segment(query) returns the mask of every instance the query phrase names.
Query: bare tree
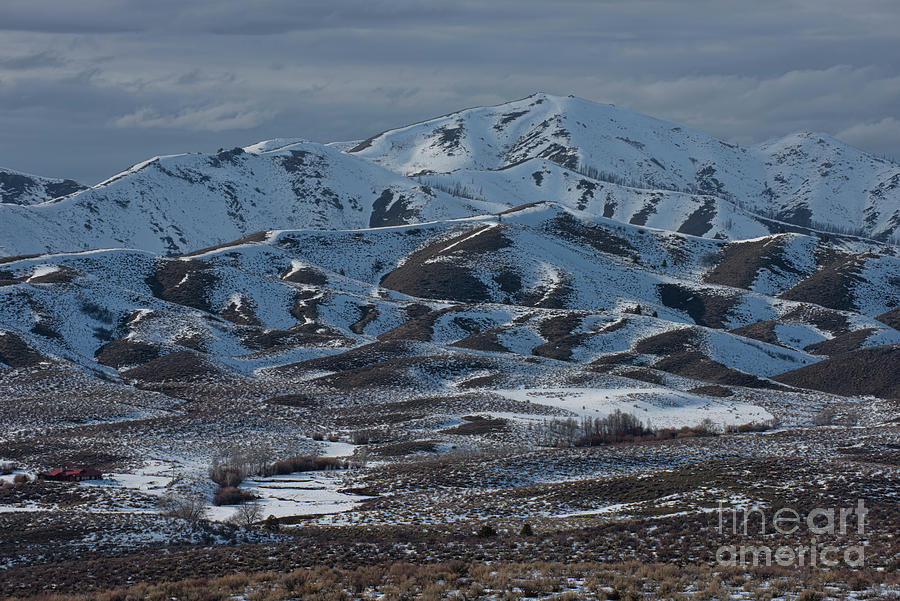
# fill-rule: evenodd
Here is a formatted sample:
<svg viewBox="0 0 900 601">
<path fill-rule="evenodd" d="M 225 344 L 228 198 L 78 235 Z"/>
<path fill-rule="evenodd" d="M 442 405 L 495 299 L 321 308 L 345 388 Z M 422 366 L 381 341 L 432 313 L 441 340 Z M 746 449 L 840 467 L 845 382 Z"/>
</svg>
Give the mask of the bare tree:
<svg viewBox="0 0 900 601">
<path fill-rule="evenodd" d="M 190 528 L 194 529 L 206 516 L 206 507 L 201 497 L 191 494 L 185 495 L 171 495 L 164 497 L 161 501 L 161 505 L 165 515 L 171 518 L 184 521 Z"/>
<path fill-rule="evenodd" d="M 250 528 L 262 519 L 262 511 L 259 505 L 253 501 L 239 506 L 236 511 L 229 520 L 229 522 L 241 528 Z"/>
<path fill-rule="evenodd" d="M 361 469 L 365 468 L 368 462 L 370 453 L 369 449 L 365 448 L 355 449 L 353 456 L 349 459 L 349 467 L 353 469 Z"/>
<path fill-rule="evenodd" d="M 831 425 L 835 422 L 836 416 L 836 412 L 834 408 L 830 406 L 823 406 L 813 417 L 813 424 L 817 426 L 822 426 Z"/>
</svg>

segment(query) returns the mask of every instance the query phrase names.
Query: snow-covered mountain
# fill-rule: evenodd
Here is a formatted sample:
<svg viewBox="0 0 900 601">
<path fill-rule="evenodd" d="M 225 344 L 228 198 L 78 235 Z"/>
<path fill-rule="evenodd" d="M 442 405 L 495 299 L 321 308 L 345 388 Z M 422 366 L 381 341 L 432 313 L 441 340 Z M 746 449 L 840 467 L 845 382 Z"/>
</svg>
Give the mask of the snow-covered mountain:
<svg viewBox="0 0 900 601">
<path fill-rule="evenodd" d="M 360 143 L 323 145 L 295 139 L 277 139 L 214 154 L 189 154 L 152 158 L 91 188 L 76 193 L 77 184 L 0 173 L 0 185 L 9 204 L 0 205 L 0 255 L 10 255 L 120 247 L 167 253 L 185 252 L 233 240 L 258 231 L 279 228 L 347 229 L 373 227 L 479 215 L 539 201 L 556 201 L 590 219 L 600 217 L 711 238 L 746 239 L 786 231 L 822 230 L 890 241 L 900 226 L 900 166 L 865 154 L 821 134 L 797 134 L 749 148 L 729 144 L 696 130 L 617 107 L 573 98 L 538 94 L 499 106 L 470 109 L 380 134 Z M 26 206 L 63 193 L 70 195 L 55 202 Z"/>
<path fill-rule="evenodd" d="M 718 200 L 708 202 L 706 212 L 728 220 L 736 209 L 721 207 L 724 200 L 746 211 L 799 225 L 846 231 L 880 239 L 894 237 L 900 224 L 900 166 L 863 153 L 823 134 L 801 133 L 746 148 L 724 142 L 697 130 L 611 105 L 598 104 L 577 98 L 538 94 L 499 106 L 470 109 L 380 134 L 364 141 L 349 151 L 400 173 L 409 175 L 454 172 L 462 183 L 472 179 L 474 189 L 480 190 L 479 174 L 507 170 L 514 166 L 540 174 L 546 163 L 537 159 L 547 159 L 570 171 L 644 190 L 670 190 L 706 195 Z M 631 216 L 654 211 L 654 201 L 647 200 Z M 494 191 L 486 191 L 485 196 L 491 200 Z"/>
<path fill-rule="evenodd" d="M 374 136 L 364 142 L 327 145 L 281 138 L 223 152 L 155 157 L 88 189 L 33 206 L 0 204 L 0 364 L 19 367 L 61 360 L 133 383 L 210 376 L 346 387 L 441 385 L 468 377 L 501 379 L 530 370 L 575 365 L 592 373 L 638 368 L 708 383 L 754 388 L 818 381 L 814 366 L 834 356 L 853 367 L 855 353 L 900 345 L 900 263 L 895 246 L 872 239 L 893 237 L 899 214 L 898 168 L 822 136 L 804 133 L 747 149 L 728 144 L 697 131 L 608 105 L 541 94 L 500 106 L 472 109 Z M 895 383 L 889 375 L 868 393 L 885 394 Z"/>
<path fill-rule="evenodd" d="M 374 227 L 489 212 L 496 208 L 486 203 L 455 198 L 372 164 L 317 143 L 297 142 L 279 145 L 274 141 L 212 154 L 191 154 L 157 157 L 139 164 L 91 188 L 51 203 L 34 206 L 0 205 L 0 254 L 10 255 L 103 248 L 133 248 L 162 253 L 177 253 L 225 242 L 265 229 L 284 228 L 342 229 Z"/>
<path fill-rule="evenodd" d="M 32 205 L 42 203 L 52 199 L 68 195 L 86 188 L 77 182 L 67 179 L 50 178 L 27 174 L 0 167 L 0 204 Z"/>
<path fill-rule="evenodd" d="M 255 378 L 297 371 L 323 374 L 315 362 L 367 346 L 412 342 L 426 347 L 393 351 L 398 356 L 465 357 L 500 374 L 519 369 L 523 361 L 593 363 L 610 360 L 709 381 L 749 387 L 776 386 L 766 379 L 810 365 L 836 353 L 900 342 L 895 320 L 884 318 L 900 301 L 900 259 L 888 255 L 838 253 L 815 237 L 786 233 L 743 242 L 716 241 L 600 219 L 588 221 L 559 204 L 542 203 L 493 216 L 356 230 L 277 230 L 249 237 L 199 253 L 167 258 L 140 250 L 103 250 L 13 259 L 0 264 L 0 302 L 2 306 L 0 361 L 13 366 L 25 356 L 36 362 L 53 357 L 138 380 L 218 374 Z"/>
</svg>

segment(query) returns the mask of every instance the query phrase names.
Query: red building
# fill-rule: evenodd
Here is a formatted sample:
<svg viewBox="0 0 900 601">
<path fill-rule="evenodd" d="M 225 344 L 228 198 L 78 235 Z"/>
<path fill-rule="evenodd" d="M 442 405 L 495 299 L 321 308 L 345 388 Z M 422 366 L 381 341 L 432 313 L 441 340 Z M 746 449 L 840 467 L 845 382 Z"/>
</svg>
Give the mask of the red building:
<svg viewBox="0 0 900 601">
<path fill-rule="evenodd" d="M 38 473 L 38 478 L 46 480 L 61 481 L 77 481 L 102 479 L 103 475 L 100 471 L 93 468 L 56 468 L 50 471 Z"/>
</svg>

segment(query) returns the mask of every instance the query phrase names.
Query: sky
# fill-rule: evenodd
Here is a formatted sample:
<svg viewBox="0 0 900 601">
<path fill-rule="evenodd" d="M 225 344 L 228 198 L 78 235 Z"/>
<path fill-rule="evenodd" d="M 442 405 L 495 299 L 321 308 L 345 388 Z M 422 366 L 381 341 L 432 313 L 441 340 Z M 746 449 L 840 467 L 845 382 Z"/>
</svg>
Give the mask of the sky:
<svg viewBox="0 0 900 601">
<path fill-rule="evenodd" d="M 94 184 L 146 158 L 162 154 L 217 150 L 277 137 L 298 137 L 321 142 L 363 139 L 383 130 L 469 107 L 504 102 L 540 91 L 615 104 L 695 127 L 734 143 L 750 144 L 797 131 L 825 132 L 869 152 L 900 159 L 900 5 L 894 0 L 664 0 L 458 0 L 437 2 L 425 0 L 119 0 L 1 0 L 0 5 L 0 166 Z"/>
</svg>

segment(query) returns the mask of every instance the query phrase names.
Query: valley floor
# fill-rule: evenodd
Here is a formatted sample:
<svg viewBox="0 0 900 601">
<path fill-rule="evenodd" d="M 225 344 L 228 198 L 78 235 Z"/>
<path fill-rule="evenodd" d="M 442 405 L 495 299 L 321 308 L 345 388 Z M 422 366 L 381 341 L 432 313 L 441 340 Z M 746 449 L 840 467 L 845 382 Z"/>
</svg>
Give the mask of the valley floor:
<svg viewBox="0 0 900 601">
<path fill-rule="evenodd" d="M 109 414 L 81 423 L 64 414 L 18 413 L 0 443 L 0 459 L 17 464 L 0 489 L 0 597 L 60 599 L 393 599 L 410 598 L 507 599 L 623 599 L 898 598 L 900 557 L 900 428 L 891 402 L 734 388 L 735 399 L 707 402 L 746 416 L 775 419 L 766 427 L 701 434 L 684 429 L 680 436 L 576 447 L 567 433 L 592 408 L 592 394 L 604 406 L 628 398 L 623 390 L 542 388 L 428 396 L 367 392 L 366 403 L 322 397 L 312 408 L 253 402 L 222 385 L 200 386 L 178 403 L 153 391 L 133 389 L 131 400 L 96 382 L 78 392 Z M 234 522 L 243 505 L 212 506 L 211 464 L 233 457 L 237 448 L 249 464 L 309 455 L 327 458 L 342 469 L 248 476 L 239 485 L 261 510 L 246 525 Z M 728 545 L 825 549 L 864 546 L 864 565 L 723 565 L 717 551 Z M 793 534 L 777 533 L 771 520 L 777 509 L 790 508 L 804 516 L 814 509 L 856 508 L 861 499 L 868 511 L 864 530 L 812 536 L 806 526 Z M 25 480 L 41 468 L 58 464 L 103 466 L 104 480 L 71 483 Z M 718 529 L 733 508 L 758 508 L 768 520 L 764 526 L 752 520 L 748 534 Z M 204 515 L 187 516 L 172 511 L 173 500 L 200 498 Z M 4 407 L 17 404 L 10 383 L 22 384 L 22 373 L 5 378 Z M 661 410 L 651 397 L 629 401 L 636 409 Z M 817 425 L 825 406 L 833 425 Z"/>
</svg>

